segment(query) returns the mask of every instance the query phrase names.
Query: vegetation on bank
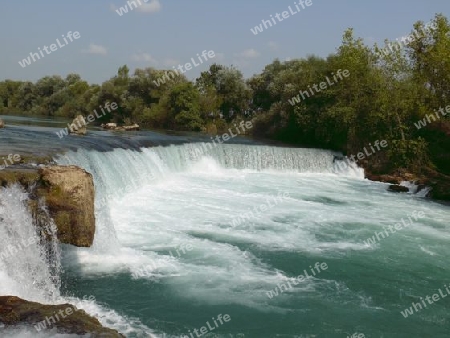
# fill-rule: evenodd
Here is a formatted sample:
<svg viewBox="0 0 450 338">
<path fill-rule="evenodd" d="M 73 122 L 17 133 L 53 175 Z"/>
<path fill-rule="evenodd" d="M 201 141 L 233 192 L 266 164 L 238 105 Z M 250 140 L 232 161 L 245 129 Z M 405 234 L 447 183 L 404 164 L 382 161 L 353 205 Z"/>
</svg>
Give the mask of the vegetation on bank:
<svg viewBox="0 0 450 338">
<path fill-rule="evenodd" d="M 366 165 L 374 174 L 391 173 L 400 168 L 419 174 L 426 168 L 450 175 L 450 114 L 434 113 L 450 105 L 450 26 L 447 18 L 439 14 L 428 24 L 417 22 L 413 27 L 413 33 L 402 40 L 402 44 L 385 41 L 386 45 L 369 47 L 349 29 L 344 33 L 342 43 L 335 53 L 325 58 L 315 56 L 283 62 L 277 60 L 266 66 L 262 72 L 246 80 L 237 68 L 214 64 L 191 83 L 182 74 L 162 83 L 156 81 L 170 70 L 138 69 L 131 75 L 126 65 L 119 68 L 117 75 L 99 85 L 90 85 L 75 74 L 70 74 L 65 78 L 50 76 L 40 79 L 36 83 L 6 80 L 0 83 L 0 113 L 74 117 L 80 113 L 86 116 L 108 101 L 117 103 L 120 108 L 95 122 L 139 123 L 141 127 L 219 133 L 240 120 L 253 119 L 253 135 L 299 145 L 329 148 L 342 151 L 347 154 L 356 154 L 376 140 L 387 140 L 390 146 L 384 151 L 373 155 Z M 322 81 L 334 79 L 339 70 L 348 72 L 348 76 L 331 85 L 321 86 Z M 419 128 L 415 125 L 429 114 L 439 118 Z M 312 94 L 307 97 L 305 90 Z"/>
</svg>

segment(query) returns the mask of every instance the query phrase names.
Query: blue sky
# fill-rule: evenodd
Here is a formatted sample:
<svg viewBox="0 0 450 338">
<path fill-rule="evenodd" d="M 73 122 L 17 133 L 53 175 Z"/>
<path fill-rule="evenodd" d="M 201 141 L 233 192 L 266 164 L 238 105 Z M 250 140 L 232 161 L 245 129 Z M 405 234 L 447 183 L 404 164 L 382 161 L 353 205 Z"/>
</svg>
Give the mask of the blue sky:
<svg viewBox="0 0 450 338">
<path fill-rule="evenodd" d="M 450 0 L 374 0 L 312 0 L 312 5 L 255 36 L 250 30 L 272 15 L 288 10 L 288 6 L 295 10 L 294 0 L 231 0 L 227 1 L 205 0 L 178 1 L 170 0 L 142 0 L 138 8 L 120 16 L 114 10 L 128 3 L 123 0 L 68 1 L 54 0 L 3 1 L 0 17 L 0 79 L 35 80 L 46 75 L 77 73 L 91 83 L 100 83 L 116 74 L 118 67 L 126 63 L 132 71 L 136 68 L 152 67 L 169 70 L 173 65 L 184 64 L 204 50 L 214 50 L 215 58 L 189 71 L 185 75 L 192 80 L 214 62 L 238 67 L 247 78 L 260 71 L 277 57 L 281 60 L 297 58 L 312 54 L 323 56 L 333 53 L 340 44 L 343 31 L 349 27 L 354 27 L 356 35 L 364 38 L 368 43 L 381 42 L 386 38 L 394 40 L 410 33 L 413 23 L 419 20 L 427 22 L 438 12 L 450 17 Z M 81 37 L 24 68 L 17 63 L 45 45 L 49 46 L 70 31 L 78 31 Z"/>
</svg>

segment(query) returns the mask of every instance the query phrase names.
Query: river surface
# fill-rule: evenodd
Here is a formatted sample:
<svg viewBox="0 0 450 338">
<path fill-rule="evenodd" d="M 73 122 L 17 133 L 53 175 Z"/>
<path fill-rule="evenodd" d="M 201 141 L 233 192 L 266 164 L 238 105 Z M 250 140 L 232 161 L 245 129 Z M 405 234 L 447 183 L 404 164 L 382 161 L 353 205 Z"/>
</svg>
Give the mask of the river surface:
<svg viewBox="0 0 450 338">
<path fill-rule="evenodd" d="M 388 192 L 386 184 L 365 180 L 361 168 L 339 170 L 333 162 L 334 151 L 271 146 L 244 139 L 235 139 L 218 147 L 206 143 L 209 137 L 168 135 L 154 132 L 118 133 L 91 131 L 87 138 L 70 136 L 60 140 L 54 126 L 38 127 L 15 125 L 0 131 L 0 153 L 11 150 L 53 153 L 55 163 L 78 165 L 93 174 L 96 187 L 96 236 L 93 248 L 75 248 L 54 243 L 42 248 L 37 244 L 23 248 L 18 244 L 21 239 L 36 237 L 26 206 L 27 194 L 16 187 L 0 189 L 0 249 L 12 244 L 19 248 L 17 254 L 0 257 L 0 295 L 14 295 L 45 303 L 72 303 L 98 318 L 104 325 L 118 330 L 128 337 L 198 337 L 246 337 L 310 338 L 315 337 L 378 337 L 450 337 L 449 298 L 442 297 L 431 304 L 424 299 L 441 291 L 444 296 L 450 294 L 445 287 L 450 281 L 450 224 L 450 211 L 448 207 L 413 194 L 395 194 Z M 55 332 L 45 334 L 32 328 L 0 329 L 1 337 L 65 337 Z M 45 259 L 49 250 L 54 254 L 51 264 Z M 404 312 L 416 303 L 410 314 Z M 418 309 L 422 298 L 426 305 Z"/>
</svg>

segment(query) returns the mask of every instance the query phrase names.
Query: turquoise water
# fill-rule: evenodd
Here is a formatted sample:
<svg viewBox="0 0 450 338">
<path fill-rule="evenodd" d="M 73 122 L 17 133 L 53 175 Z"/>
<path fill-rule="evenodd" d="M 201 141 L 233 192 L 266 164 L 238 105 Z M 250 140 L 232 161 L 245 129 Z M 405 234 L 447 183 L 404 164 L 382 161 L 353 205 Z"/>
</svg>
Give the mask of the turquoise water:
<svg viewBox="0 0 450 338">
<path fill-rule="evenodd" d="M 450 298 L 444 298 L 406 318 L 400 313 L 423 297 L 433 294 L 449 282 L 449 207 L 408 194 L 400 195 L 387 192 L 387 185 L 363 180 L 360 171 L 333 172 L 332 153 L 316 150 L 247 146 L 224 146 L 199 156 L 195 156 L 195 145 L 148 148 L 140 153 L 123 150 L 104 153 L 81 151 L 65 154 L 57 162 L 79 164 L 94 174 L 97 188 L 97 235 L 94 247 L 89 249 L 65 249 L 62 262 L 65 270 L 62 276 L 63 292 L 66 296 L 94 295 L 101 310 L 95 310 L 102 321 L 132 337 L 185 337 L 209 323 L 215 328 L 204 337 L 346 337 L 358 333 L 368 337 L 448 337 L 450 333 L 448 311 Z M 368 244 L 366 239 L 421 210 L 425 216 L 374 244 Z M 294 285 L 295 277 L 310 271 L 315 263 L 326 263 L 327 268 Z M 232 320 L 216 327 L 212 324 L 219 314 L 228 314 Z M 270 299 L 267 292 L 289 282 L 291 286 Z"/>
<path fill-rule="evenodd" d="M 449 337 L 450 333 L 448 311 L 450 298 L 442 297 L 406 318 L 400 313 L 423 299 L 446 289 L 449 283 L 449 207 L 411 194 L 394 194 L 387 191 L 387 184 L 366 181 L 360 168 L 336 169 L 331 151 L 256 145 L 248 140 L 235 140 L 246 144 L 227 144 L 210 149 L 194 135 L 177 136 L 145 132 L 131 133 L 124 137 L 108 132 L 91 132 L 85 138 L 69 137 L 59 140 L 54 128 L 10 126 L 0 132 L 0 143 L 13 151 L 39 153 L 65 152 L 54 160 L 61 164 L 77 164 L 93 174 L 96 188 L 96 233 L 93 248 L 40 246 L 26 205 L 27 195 L 18 188 L 0 188 L 0 249 L 14 244 L 19 250 L 15 255 L 0 256 L 0 293 L 49 304 L 69 302 L 98 318 L 103 325 L 116 329 L 128 337 L 195 337 L 206 331 L 202 337 L 357 337 Z M 32 328 L 0 328 L 0 337 L 25 338 L 70 337 L 53 331 L 39 333 Z M 25 248 L 19 247 L 20 240 L 34 238 L 36 244 Z M 409 219 L 420 212 L 424 215 L 409 225 Z M 408 226 L 402 226 L 402 218 Z"/>
</svg>

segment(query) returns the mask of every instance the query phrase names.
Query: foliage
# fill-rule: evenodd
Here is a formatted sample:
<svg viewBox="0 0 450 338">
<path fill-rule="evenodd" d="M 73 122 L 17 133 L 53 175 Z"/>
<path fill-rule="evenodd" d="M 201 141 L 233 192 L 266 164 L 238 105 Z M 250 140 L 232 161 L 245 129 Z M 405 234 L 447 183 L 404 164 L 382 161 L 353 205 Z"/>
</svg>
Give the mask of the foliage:
<svg viewBox="0 0 450 338">
<path fill-rule="evenodd" d="M 395 44 L 385 40 L 385 46 L 367 46 L 361 38 L 356 38 L 352 29 L 344 31 L 342 42 L 334 54 L 324 58 L 314 56 L 283 62 L 276 60 L 266 66 L 262 72 L 246 80 L 237 68 L 213 64 L 192 83 L 183 76 L 173 72 L 151 68 L 137 69 L 132 74 L 126 65 L 119 68 L 117 74 L 100 85 L 90 85 L 77 74 L 70 74 L 63 78 L 59 76 L 47 76 L 35 82 L 6 80 L 0 83 L 0 113 L 22 113 L 72 118 L 80 113 L 86 115 L 108 102 L 116 102 L 120 108 L 95 122 L 139 123 L 142 127 L 222 133 L 238 121 L 252 119 L 254 126 L 251 132 L 256 136 L 270 138 L 299 145 L 331 148 L 353 155 L 375 140 L 387 140 L 389 146 L 377 161 L 417 171 L 431 161 L 444 167 L 449 158 L 441 155 L 442 151 L 450 152 L 447 133 L 450 114 L 418 131 L 414 124 L 441 107 L 450 106 L 450 26 L 446 17 L 438 13 L 427 29 L 422 21 L 413 24 L 413 32 L 401 48 L 391 48 Z M 329 79 L 334 79 L 338 71 L 347 70 L 350 75 L 294 104 L 292 98 Z"/>
</svg>

